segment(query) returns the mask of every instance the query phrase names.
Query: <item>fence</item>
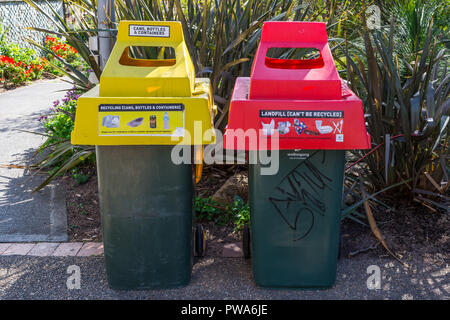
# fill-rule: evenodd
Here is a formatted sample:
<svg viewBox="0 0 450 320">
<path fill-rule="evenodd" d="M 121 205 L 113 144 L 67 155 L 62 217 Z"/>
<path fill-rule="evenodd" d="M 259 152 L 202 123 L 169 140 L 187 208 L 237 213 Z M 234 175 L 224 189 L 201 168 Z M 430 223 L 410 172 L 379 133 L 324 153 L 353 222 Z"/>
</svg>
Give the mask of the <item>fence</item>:
<svg viewBox="0 0 450 320">
<path fill-rule="evenodd" d="M 20 0 L 0 0 L 0 24 L 2 28 L 7 34 L 6 40 L 17 44 L 21 47 L 28 47 L 38 51 L 37 48 L 27 42 L 24 38 L 31 38 L 39 43 L 43 43 L 43 33 L 25 29 L 25 27 L 36 27 L 54 30 L 54 25 L 50 19 L 33 8 L 25 2 Z M 55 17 L 51 9 L 52 7 L 59 15 L 63 15 L 63 4 L 62 0 L 49 0 L 45 1 L 39 0 L 35 0 L 36 3 L 47 12 L 50 16 Z"/>
</svg>

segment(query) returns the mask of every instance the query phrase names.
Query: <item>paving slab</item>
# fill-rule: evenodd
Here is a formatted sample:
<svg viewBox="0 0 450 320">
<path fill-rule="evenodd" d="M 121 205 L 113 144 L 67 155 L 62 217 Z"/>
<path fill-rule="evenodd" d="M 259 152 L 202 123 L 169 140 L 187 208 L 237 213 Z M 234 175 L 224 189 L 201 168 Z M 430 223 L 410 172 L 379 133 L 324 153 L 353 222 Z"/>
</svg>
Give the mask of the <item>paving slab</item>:
<svg viewBox="0 0 450 320">
<path fill-rule="evenodd" d="M 78 252 L 82 247 L 84 243 L 77 242 L 73 242 L 71 243 L 63 243 L 59 244 L 59 245 L 52 254 L 52 256 L 76 256 Z"/>
<path fill-rule="evenodd" d="M 8 247 L 2 254 L 3 256 L 14 255 L 25 255 L 36 245 L 33 243 L 15 243 Z"/>
<path fill-rule="evenodd" d="M 77 256 L 90 256 L 101 255 L 105 252 L 104 251 L 103 243 L 97 242 L 99 243 L 93 242 L 87 242 L 89 243 L 85 243 L 77 254 Z"/>
<path fill-rule="evenodd" d="M 10 243 L 0 243 L 0 254 L 1 254 L 13 244 Z"/>
<path fill-rule="evenodd" d="M 40 243 L 37 243 L 27 254 L 27 255 L 32 256 L 38 256 L 42 257 L 49 256 L 53 253 L 60 244 L 59 243 L 49 242 L 44 242 Z"/>
<path fill-rule="evenodd" d="M 31 85 L 0 93 L 0 234 L 0 242 L 15 242 L 68 241 L 67 220 L 65 200 L 65 191 L 63 186 L 54 183 L 35 193 L 30 192 L 47 178 L 44 174 L 33 175 L 26 167 L 37 160 L 31 157 L 46 138 L 43 136 L 29 133 L 25 131 L 42 133 L 42 128 L 38 121 L 39 117 L 49 113 L 49 108 L 53 106 L 53 101 L 62 98 L 65 93 L 60 91 L 71 88 L 71 85 L 59 79 L 35 82 Z"/>
</svg>

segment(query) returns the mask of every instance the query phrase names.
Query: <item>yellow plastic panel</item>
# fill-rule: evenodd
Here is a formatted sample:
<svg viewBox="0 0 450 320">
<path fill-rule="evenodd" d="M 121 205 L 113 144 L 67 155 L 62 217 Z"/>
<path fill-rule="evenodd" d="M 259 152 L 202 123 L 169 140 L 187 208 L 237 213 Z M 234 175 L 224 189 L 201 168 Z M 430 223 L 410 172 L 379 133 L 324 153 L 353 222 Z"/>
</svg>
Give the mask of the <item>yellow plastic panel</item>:
<svg viewBox="0 0 450 320">
<path fill-rule="evenodd" d="M 215 143 L 215 137 L 213 132 L 205 133 L 209 129 L 214 128 L 213 123 L 214 113 L 211 107 L 212 98 L 210 94 L 209 79 L 197 79 L 195 89 L 197 94 L 191 97 L 161 97 L 157 98 L 133 97 L 98 97 L 99 85 L 92 89 L 78 99 L 74 130 L 72 134 L 72 143 L 83 145 L 173 145 L 177 144 L 194 145 Z"/>
<path fill-rule="evenodd" d="M 120 21 L 117 40 L 100 79 L 100 96 L 110 97 L 121 96 L 163 97 L 174 96 L 181 96 L 190 97 L 194 87 L 194 68 L 183 37 L 181 22 L 135 21 Z M 131 61 L 126 58 L 129 46 L 173 47 L 175 54 L 175 64 L 167 66 L 158 66 L 156 60 L 154 66 L 148 63 L 134 64 L 126 65 L 120 62 Z M 144 59 L 130 59 L 139 61 Z"/>
<path fill-rule="evenodd" d="M 91 145 L 173 145 L 177 144 L 196 145 L 208 144 L 215 142 L 214 132 L 206 130 L 215 128 L 213 124 L 215 111 L 210 82 L 207 78 L 196 79 L 193 66 L 184 41 L 181 24 L 177 22 L 133 21 L 121 21 L 119 25 L 117 41 L 100 78 L 100 84 L 84 94 L 78 100 L 74 130 L 71 137 L 72 144 Z M 160 60 L 154 59 L 136 59 L 129 56 L 128 49 L 131 46 L 174 47 L 175 59 Z"/>
</svg>

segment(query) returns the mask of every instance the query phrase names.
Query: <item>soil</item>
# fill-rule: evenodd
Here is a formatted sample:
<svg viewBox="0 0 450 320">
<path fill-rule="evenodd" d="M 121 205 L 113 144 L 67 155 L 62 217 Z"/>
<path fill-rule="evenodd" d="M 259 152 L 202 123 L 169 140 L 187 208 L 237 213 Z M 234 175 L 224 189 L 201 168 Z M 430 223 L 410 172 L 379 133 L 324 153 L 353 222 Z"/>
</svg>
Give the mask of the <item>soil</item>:
<svg viewBox="0 0 450 320">
<path fill-rule="evenodd" d="M 69 241 L 102 241 L 101 223 L 98 196 L 98 181 L 96 173 L 96 168 L 92 165 L 79 167 L 79 173 L 86 175 L 90 178 L 85 184 L 78 184 L 72 175 L 68 173 L 63 177 L 67 192 L 66 199 Z"/>
<path fill-rule="evenodd" d="M 79 184 L 69 172 L 62 179 L 67 189 L 66 204 L 67 208 L 69 241 L 102 241 L 101 224 L 98 196 L 98 180 L 95 165 L 86 165 L 78 168 L 78 174 L 88 175 L 89 179 L 85 184 Z M 216 165 L 216 166 L 204 166 L 201 182 L 196 185 L 197 196 L 205 197 L 212 196 L 223 184 L 227 179 L 237 173 L 247 169 L 242 165 Z M 239 240 L 239 235 L 232 234 L 233 226 L 217 227 L 212 223 L 202 223 L 202 224 L 207 232 L 207 240 L 212 241 L 208 246 L 212 253 L 222 249 L 220 243 L 235 242 Z M 245 197 L 243 201 L 247 201 Z"/>
<path fill-rule="evenodd" d="M 221 257 L 223 249 L 224 244 L 240 242 L 241 240 L 241 232 L 234 232 L 233 226 L 217 226 L 212 222 L 207 223 L 201 223 L 206 233 L 205 237 L 206 241 L 206 256 L 213 257 Z"/>
<path fill-rule="evenodd" d="M 209 197 L 213 195 L 227 181 L 227 179 L 238 173 L 243 171 L 247 171 L 247 165 L 208 165 L 203 168 L 202 178 L 196 186 L 196 190 L 197 196 L 202 197 Z M 247 201 L 247 195 L 240 194 L 244 201 Z"/>
<path fill-rule="evenodd" d="M 413 255 L 417 258 L 419 256 L 425 259 L 434 256 L 440 259 L 450 261 L 450 217 L 447 212 L 442 211 L 434 212 L 423 206 L 415 203 L 411 204 L 406 199 L 396 200 L 384 197 L 383 201 L 391 207 L 390 209 L 379 206 L 373 209 L 373 214 L 377 224 L 389 248 L 405 263 L 411 260 Z M 368 226 L 364 226 L 347 218 L 341 225 L 342 241 L 341 253 L 343 256 L 350 257 L 360 254 L 365 254 L 379 256 L 385 256 L 390 255 L 375 237 Z"/>
<path fill-rule="evenodd" d="M 412 255 L 421 256 L 425 259 L 431 255 L 440 259 L 450 261 L 450 219 L 449 214 L 441 211 L 432 212 L 424 206 L 415 203 L 411 204 L 405 199 L 398 201 L 393 197 L 381 199 L 392 208 L 378 206 L 372 208 L 377 225 L 390 249 L 405 263 L 412 259 Z M 69 235 L 71 241 L 102 241 L 98 198 L 97 179 L 95 167 L 91 166 L 80 167 L 80 172 L 91 177 L 86 183 L 79 185 L 71 175 L 67 174 L 63 179 L 67 187 L 67 203 Z M 390 256 L 389 254 L 374 236 L 368 224 L 365 226 L 346 218 L 341 225 L 342 240 L 341 247 L 341 256 L 350 257 L 361 255 Z M 225 166 L 205 166 L 202 181 L 196 186 L 197 196 L 206 197 L 213 195 L 230 176 L 247 169 L 243 165 Z M 217 226 L 213 223 L 201 222 L 207 234 L 207 256 L 221 256 L 224 243 L 240 242 L 241 234 L 233 232 L 233 226 Z"/>
</svg>

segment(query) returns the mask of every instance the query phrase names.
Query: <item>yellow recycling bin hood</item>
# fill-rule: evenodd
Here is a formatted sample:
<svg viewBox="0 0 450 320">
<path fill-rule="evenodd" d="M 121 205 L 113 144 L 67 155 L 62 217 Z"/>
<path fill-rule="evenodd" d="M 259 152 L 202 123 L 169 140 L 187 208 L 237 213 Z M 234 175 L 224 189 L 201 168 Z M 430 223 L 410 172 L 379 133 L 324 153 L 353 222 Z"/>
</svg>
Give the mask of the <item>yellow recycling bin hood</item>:
<svg viewBox="0 0 450 320">
<path fill-rule="evenodd" d="M 100 84 L 84 94 L 78 100 L 74 130 L 71 137 L 72 144 L 91 145 L 173 145 L 177 144 L 194 145 L 201 145 L 215 142 L 213 121 L 215 116 L 215 111 L 209 78 L 195 78 L 194 68 L 183 37 L 181 22 L 137 21 L 120 21 L 117 40 L 102 74 L 100 78 Z M 131 47 L 173 48 L 175 59 L 137 59 L 130 56 Z"/>
</svg>

